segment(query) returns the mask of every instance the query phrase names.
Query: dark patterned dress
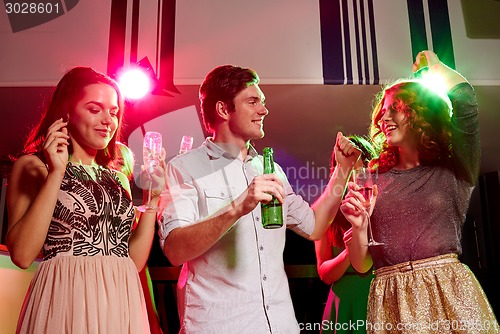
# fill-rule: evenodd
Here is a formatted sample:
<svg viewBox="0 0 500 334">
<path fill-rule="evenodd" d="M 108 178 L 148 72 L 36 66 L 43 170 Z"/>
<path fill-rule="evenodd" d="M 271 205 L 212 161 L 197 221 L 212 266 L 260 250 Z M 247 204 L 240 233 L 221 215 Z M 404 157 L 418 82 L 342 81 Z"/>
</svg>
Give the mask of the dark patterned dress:
<svg viewBox="0 0 500 334">
<path fill-rule="evenodd" d="M 67 167 L 49 229 L 43 248 L 43 258 L 31 283 L 20 314 L 17 333 L 134 333 L 150 333 L 143 294 L 136 266 L 129 256 L 129 241 L 134 215 L 134 209 L 129 193 L 121 186 L 115 173 L 105 168 L 77 164 L 69 162 Z"/>
</svg>

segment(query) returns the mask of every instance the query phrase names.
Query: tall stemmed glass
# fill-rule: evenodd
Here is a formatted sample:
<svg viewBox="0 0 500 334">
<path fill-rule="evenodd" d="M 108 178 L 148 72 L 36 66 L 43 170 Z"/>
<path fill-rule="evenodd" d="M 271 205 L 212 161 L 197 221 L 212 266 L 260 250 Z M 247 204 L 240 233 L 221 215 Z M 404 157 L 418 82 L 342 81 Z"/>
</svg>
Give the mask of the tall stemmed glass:
<svg viewBox="0 0 500 334">
<path fill-rule="evenodd" d="M 373 194 L 373 180 L 371 171 L 367 168 L 363 167 L 353 171 L 353 179 L 356 184 L 361 187 L 358 191 L 362 194 L 365 200 L 363 212 L 366 216 L 368 221 L 368 238 L 369 236 L 368 244 L 369 246 L 384 245 L 384 243 L 379 242 L 375 241 L 373 236 L 370 215 L 366 210 L 367 207 L 369 207 L 372 200 Z"/>
<path fill-rule="evenodd" d="M 155 167 L 159 165 L 161 157 L 162 143 L 162 137 L 161 133 L 153 131 L 147 131 L 144 137 L 143 146 L 143 156 L 144 164 L 149 183 L 148 200 L 146 205 L 142 205 L 137 208 L 139 211 L 144 212 L 147 210 L 156 210 L 157 206 L 151 205 L 152 179 L 152 175 L 154 171 Z"/>
<path fill-rule="evenodd" d="M 193 138 L 192 136 L 184 135 L 182 138 L 180 145 L 179 154 L 183 154 L 191 150 L 193 143 Z"/>
</svg>

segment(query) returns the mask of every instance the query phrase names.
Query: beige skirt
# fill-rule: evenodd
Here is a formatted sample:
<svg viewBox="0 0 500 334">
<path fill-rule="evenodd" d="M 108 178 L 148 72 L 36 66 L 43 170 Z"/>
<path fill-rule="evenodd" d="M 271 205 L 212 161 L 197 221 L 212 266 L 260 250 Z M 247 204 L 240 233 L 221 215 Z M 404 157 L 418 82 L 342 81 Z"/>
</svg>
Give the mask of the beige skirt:
<svg viewBox="0 0 500 334">
<path fill-rule="evenodd" d="M 132 260 L 128 257 L 102 256 L 77 257 L 71 256 L 60 256 L 40 263 L 31 283 L 21 311 L 18 324 L 17 333 L 44 334 L 69 334 L 112 333 L 129 334 L 150 333 L 146 308 L 142 289 L 137 270 Z"/>
<path fill-rule="evenodd" d="M 449 254 L 426 259 L 403 263 L 393 266 L 380 268 L 375 271 L 376 276 L 372 283 L 370 288 L 366 328 L 368 333 L 472 333 L 499 333 L 499 326 L 491 307 L 479 283 L 468 267 L 459 261 L 456 254 Z"/>
</svg>

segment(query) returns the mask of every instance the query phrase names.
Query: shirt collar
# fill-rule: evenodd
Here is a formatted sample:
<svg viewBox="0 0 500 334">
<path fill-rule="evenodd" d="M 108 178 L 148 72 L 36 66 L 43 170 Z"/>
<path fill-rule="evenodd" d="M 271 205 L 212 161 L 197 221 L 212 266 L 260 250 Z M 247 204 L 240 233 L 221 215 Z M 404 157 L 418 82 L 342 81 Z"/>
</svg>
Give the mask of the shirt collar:
<svg viewBox="0 0 500 334">
<path fill-rule="evenodd" d="M 204 143 L 203 144 L 208 155 L 215 159 L 217 159 L 223 156 L 227 158 L 233 159 L 236 157 L 234 157 L 228 152 L 213 142 L 212 138 L 208 137 L 210 138 L 206 138 Z M 258 153 L 255 149 L 251 144 L 248 144 L 248 155 L 247 160 L 249 160 L 257 156 L 258 156 Z"/>
</svg>

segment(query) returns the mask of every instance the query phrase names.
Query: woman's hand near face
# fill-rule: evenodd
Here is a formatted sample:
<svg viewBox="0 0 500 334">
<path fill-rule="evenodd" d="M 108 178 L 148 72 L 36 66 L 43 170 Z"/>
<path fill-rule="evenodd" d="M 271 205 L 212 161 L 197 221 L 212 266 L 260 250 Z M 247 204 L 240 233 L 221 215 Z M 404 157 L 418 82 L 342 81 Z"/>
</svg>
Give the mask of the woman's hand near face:
<svg viewBox="0 0 500 334">
<path fill-rule="evenodd" d="M 62 118 L 55 121 L 48 129 L 43 146 L 43 150 L 48 166 L 49 171 L 60 171 L 64 174 L 69 157 L 68 151 L 69 137 L 67 128 L 67 124 Z"/>
<path fill-rule="evenodd" d="M 6 239 L 10 252 L 12 261 L 21 268 L 27 268 L 35 260 L 43 246 L 50 225 L 68 160 L 68 150 L 69 138 L 67 128 L 67 123 L 60 118 L 48 128 L 43 145 L 43 150 L 49 170 L 37 155 L 26 155 L 21 157 L 15 162 L 9 177 L 9 186 L 7 190 L 7 204 L 9 215 L 9 228 Z"/>
</svg>

